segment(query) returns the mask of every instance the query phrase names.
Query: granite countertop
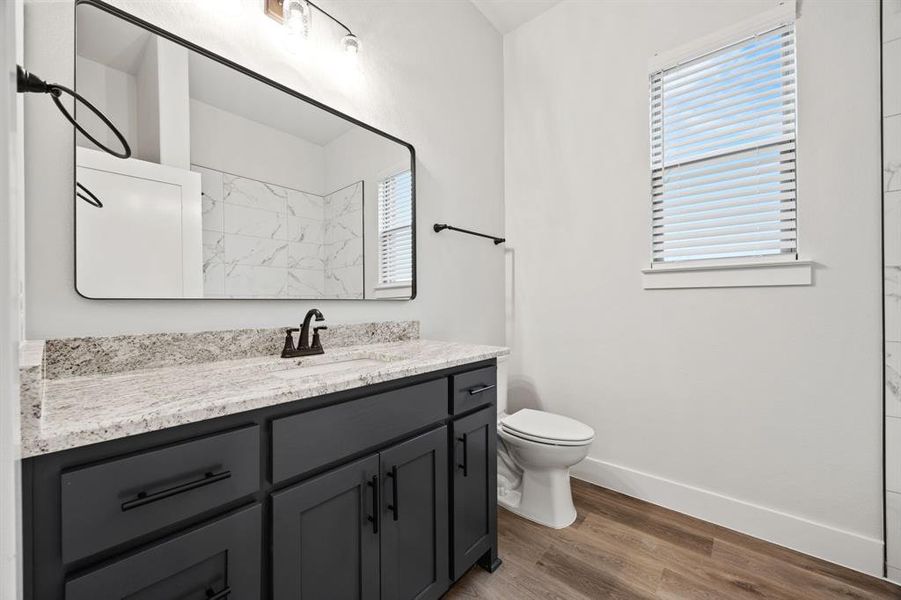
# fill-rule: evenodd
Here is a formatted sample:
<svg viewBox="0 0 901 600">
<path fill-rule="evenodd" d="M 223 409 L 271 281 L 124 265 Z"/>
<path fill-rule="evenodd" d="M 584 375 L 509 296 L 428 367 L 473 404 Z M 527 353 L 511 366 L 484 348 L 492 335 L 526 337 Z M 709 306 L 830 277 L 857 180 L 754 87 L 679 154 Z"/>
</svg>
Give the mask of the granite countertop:
<svg viewBox="0 0 901 600">
<path fill-rule="evenodd" d="M 23 365 L 22 456 L 26 457 L 49 453 L 241 412 L 341 391 L 508 355 L 508 348 L 448 342 L 413 339 L 384 343 L 371 343 L 327 349 L 324 355 L 295 359 L 282 359 L 276 356 L 262 356 L 107 373 L 42 379 L 33 347 L 22 352 L 30 361 Z"/>
</svg>

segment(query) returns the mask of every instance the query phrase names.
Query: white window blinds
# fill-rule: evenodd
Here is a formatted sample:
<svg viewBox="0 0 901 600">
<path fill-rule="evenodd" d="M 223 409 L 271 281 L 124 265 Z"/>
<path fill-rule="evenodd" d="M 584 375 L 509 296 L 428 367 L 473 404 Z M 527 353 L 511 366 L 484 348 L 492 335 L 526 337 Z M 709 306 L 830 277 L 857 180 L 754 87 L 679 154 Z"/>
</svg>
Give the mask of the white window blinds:
<svg viewBox="0 0 901 600">
<path fill-rule="evenodd" d="M 654 263 L 789 254 L 797 253 L 795 164 L 796 84 L 794 25 L 786 25 L 651 75 L 652 257 Z"/>
<path fill-rule="evenodd" d="M 394 285 L 410 284 L 412 280 L 412 176 L 411 170 L 405 170 L 380 181 L 378 189 L 378 215 L 379 237 L 378 259 L 379 285 L 389 286 Z"/>
</svg>

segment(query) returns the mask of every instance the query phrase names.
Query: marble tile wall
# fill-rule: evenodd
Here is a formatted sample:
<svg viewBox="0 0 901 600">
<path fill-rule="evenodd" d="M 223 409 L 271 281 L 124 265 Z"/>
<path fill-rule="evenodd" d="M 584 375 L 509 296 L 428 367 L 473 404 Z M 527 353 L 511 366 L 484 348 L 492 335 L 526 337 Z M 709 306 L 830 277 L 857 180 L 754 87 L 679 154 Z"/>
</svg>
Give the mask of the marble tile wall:
<svg viewBox="0 0 901 600">
<path fill-rule="evenodd" d="M 324 274 L 325 296 L 331 298 L 362 298 L 364 287 L 363 211 L 364 183 L 361 181 L 325 196 L 323 240 L 325 257 Z"/>
<path fill-rule="evenodd" d="M 890 579 L 901 583 L 901 0 L 882 0 L 882 15 L 883 142 L 884 276 L 885 338 L 886 490 L 887 574 Z"/>
<path fill-rule="evenodd" d="M 203 264 L 205 297 L 280 298 L 362 298 L 362 182 L 325 196 L 287 188 L 195 165 L 191 169 L 201 174 L 203 198 Z M 358 266 L 359 283 L 344 286 L 326 285 L 327 277 L 335 280 L 337 276 L 326 271 L 329 265 L 337 272 L 342 268 Z M 360 222 L 351 224 L 354 217 Z"/>
</svg>

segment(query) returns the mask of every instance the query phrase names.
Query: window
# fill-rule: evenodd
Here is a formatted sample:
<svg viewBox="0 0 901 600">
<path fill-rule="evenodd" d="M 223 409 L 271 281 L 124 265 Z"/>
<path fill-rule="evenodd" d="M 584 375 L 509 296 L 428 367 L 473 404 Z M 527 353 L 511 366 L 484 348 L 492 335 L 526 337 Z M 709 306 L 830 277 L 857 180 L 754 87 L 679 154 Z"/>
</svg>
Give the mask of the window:
<svg viewBox="0 0 901 600">
<path fill-rule="evenodd" d="M 412 174 L 410 170 L 404 170 L 381 180 L 378 187 L 378 217 L 379 239 L 378 257 L 379 286 L 388 287 L 410 285 L 412 281 Z"/>
<path fill-rule="evenodd" d="M 695 260 L 792 255 L 796 258 L 797 244 L 795 167 L 796 83 L 794 27 L 791 23 L 651 74 L 650 80 L 652 212 L 652 265 Z"/>
</svg>

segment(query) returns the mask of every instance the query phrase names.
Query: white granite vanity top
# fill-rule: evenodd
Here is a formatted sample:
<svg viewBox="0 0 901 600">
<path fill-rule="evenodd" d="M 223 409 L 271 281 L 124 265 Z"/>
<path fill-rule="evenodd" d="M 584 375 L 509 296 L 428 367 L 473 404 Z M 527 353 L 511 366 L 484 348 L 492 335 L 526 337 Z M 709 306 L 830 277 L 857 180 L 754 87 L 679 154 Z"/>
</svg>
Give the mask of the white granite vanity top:
<svg viewBox="0 0 901 600">
<path fill-rule="evenodd" d="M 270 356 L 224 360 L 199 364 L 150 368 L 114 373 L 23 381 L 23 389 L 29 385 L 33 399 L 28 409 L 23 396 L 22 450 L 23 458 L 43 454 L 317 396 L 489 359 L 508 354 L 508 348 L 416 339 L 405 341 L 327 348 L 324 355 L 288 360 Z"/>
</svg>

